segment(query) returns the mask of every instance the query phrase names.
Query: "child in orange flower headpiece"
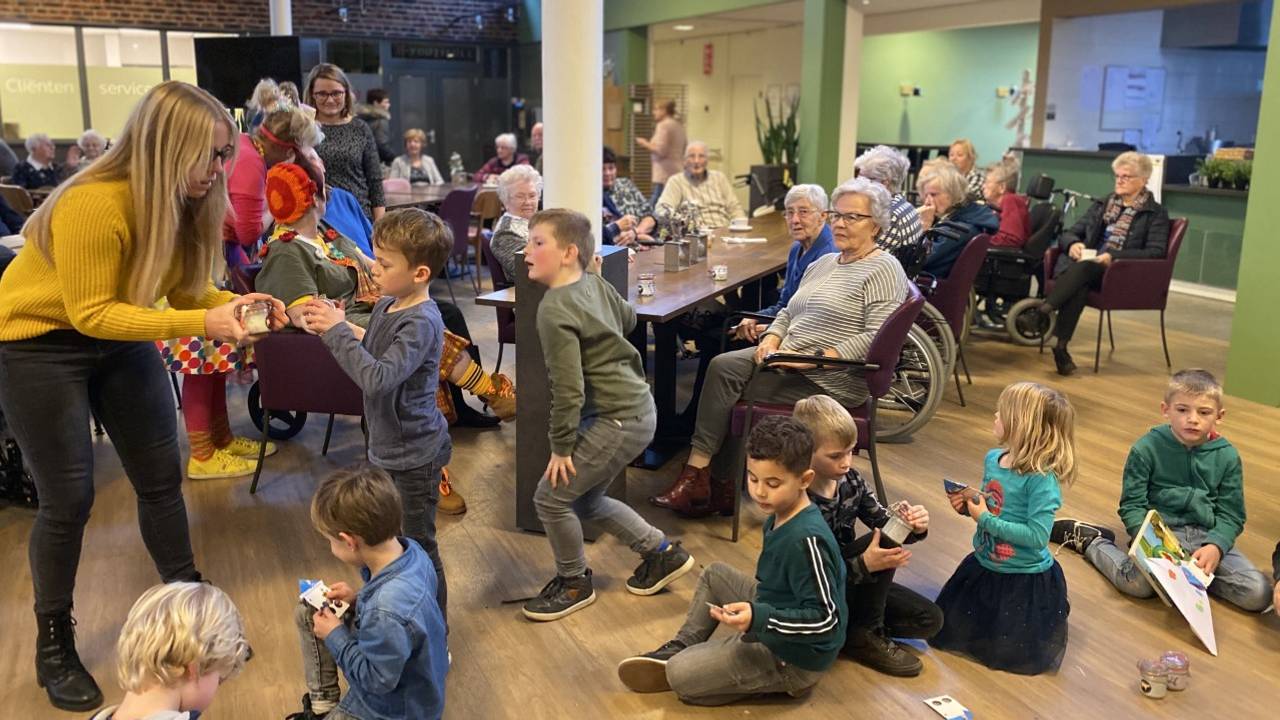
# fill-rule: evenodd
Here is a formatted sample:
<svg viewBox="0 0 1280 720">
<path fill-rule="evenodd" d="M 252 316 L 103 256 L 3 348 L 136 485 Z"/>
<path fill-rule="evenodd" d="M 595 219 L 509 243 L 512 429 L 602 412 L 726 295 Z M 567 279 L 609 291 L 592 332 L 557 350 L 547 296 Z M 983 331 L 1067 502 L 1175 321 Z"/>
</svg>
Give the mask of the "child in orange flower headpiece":
<svg viewBox="0 0 1280 720">
<path fill-rule="evenodd" d="M 266 198 L 269 211 L 277 223 L 292 224 L 300 220 L 307 210 L 314 207 L 317 190 L 317 184 L 303 167 L 294 163 L 277 163 L 267 172 L 266 187 Z"/>
</svg>

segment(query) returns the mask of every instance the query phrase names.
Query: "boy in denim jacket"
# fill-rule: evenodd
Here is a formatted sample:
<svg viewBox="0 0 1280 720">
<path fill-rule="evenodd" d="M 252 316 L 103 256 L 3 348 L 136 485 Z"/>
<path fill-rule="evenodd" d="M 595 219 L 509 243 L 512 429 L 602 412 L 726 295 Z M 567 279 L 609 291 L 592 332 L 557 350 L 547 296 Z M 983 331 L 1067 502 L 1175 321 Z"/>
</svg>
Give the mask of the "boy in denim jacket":
<svg viewBox="0 0 1280 720">
<path fill-rule="evenodd" d="M 436 574 L 427 553 L 413 540 L 398 536 L 402 516 L 400 494 L 388 476 L 377 468 L 338 471 L 323 482 L 313 498 L 310 511 L 314 527 L 328 539 L 333 556 L 358 569 L 366 585 L 357 592 L 343 582 L 332 583 L 326 598 L 350 604 L 341 620 L 327 607 L 318 611 L 300 602 L 295 614 L 302 642 L 308 692 L 302 699 L 303 711 L 289 716 L 289 720 L 427 720 L 442 717 L 448 658 L 444 622 L 435 598 Z M 339 667 L 346 678 L 349 692 L 341 700 L 337 674 Z"/>
</svg>

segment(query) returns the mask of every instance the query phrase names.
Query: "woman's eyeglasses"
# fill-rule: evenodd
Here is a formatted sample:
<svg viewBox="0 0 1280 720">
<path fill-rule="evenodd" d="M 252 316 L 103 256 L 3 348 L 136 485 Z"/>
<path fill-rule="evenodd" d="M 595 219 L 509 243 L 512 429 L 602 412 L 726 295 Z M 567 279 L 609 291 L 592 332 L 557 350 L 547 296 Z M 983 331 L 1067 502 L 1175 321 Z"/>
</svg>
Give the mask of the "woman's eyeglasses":
<svg viewBox="0 0 1280 720">
<path fill-rule="evenodd" d="M 873 216 L 859 213 L 842 213 L 833 210 L 829 210 L 824 213 L 827 224 L 834 225 L 841 222 L 847 225 L 851 225 L 860 221 L 872 219 Z"/>
<path fill-rule="evenodd" d="M 816 211 L 806 208 L 795 209 L 789 208 L 784 211 L 784 217 L 789 219 L 794 217 L 803 220 L 807 219 L 819 213 Z"/>
<path fill-rule="evenodd" d="M 212 158 L 217 161 L 218 164 L 225 165 L 234 153 L 235 149 L 233 145 L 229 144 L 223 147 L 212 151 Z"/>
<path fill-rule="evenodd" d="M 318 100 L 336 100 L 344 98 L 348 94 L 344 91 L 316 91 L 311 94 Z"/>
</svg>

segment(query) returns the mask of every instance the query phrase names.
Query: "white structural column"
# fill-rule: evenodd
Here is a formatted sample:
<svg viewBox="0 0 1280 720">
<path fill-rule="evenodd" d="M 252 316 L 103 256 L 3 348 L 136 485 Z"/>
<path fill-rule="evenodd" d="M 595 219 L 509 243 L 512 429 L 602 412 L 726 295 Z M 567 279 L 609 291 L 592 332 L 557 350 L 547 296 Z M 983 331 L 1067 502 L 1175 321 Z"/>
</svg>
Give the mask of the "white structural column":
<svg viewBox="0 0 1280 720">
<path fill-rule="evenodd" d="M 845 22 L 844 51 L 839 153 L 838 182 L 842 182 L 853 177 L 853 161 L 856 156 L 861 66 L 864 25 L 864 17 L 852 4 L 846 9 Z"/>
<path fill-rule="evenodd" d="M 293 34 L 291 4 L 291 0 L 269 0 L 270 26 L 270 35 L 275 36 L 287 36 Z"/>
<path fill-rule="evenodd" d="M 572 208 L 590 218 L 599 247 L 602 203 L 601 171 L 603 138 L 603 0 L 554 0 L 541 3 L 542 21 L 542 98 L 544 129 L 543 167 L 544 171 L 544 208 Z"/>
</svg>

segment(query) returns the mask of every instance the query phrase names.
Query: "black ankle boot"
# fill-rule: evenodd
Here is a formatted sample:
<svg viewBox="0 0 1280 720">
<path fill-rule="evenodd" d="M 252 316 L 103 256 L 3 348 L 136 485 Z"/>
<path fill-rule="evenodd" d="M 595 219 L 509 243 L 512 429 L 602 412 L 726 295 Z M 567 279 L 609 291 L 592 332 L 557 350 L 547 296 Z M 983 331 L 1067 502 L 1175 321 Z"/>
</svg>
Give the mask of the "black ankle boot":
<svg viewBox="0 0 1280 720">
<path fill-rule="evenodd" d="M 51 702 L 56 707 L 63 710 L 81 712 L 92 710 L 103 704 L 103 696 L 97 684 L 82 664 L 75 647 L 74 634 L 75 621 L 69 612 L 51 614 L 37 614 L 39 633 L 37 641 L 36 670 L 37 683 L 45 688 Z"/>
</svg>

